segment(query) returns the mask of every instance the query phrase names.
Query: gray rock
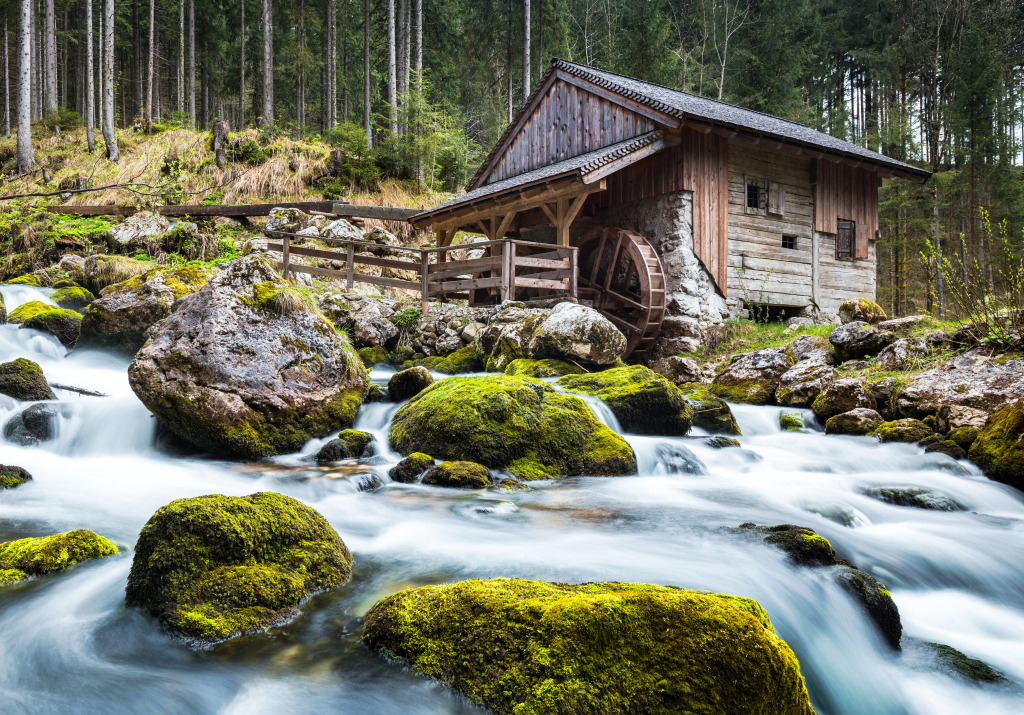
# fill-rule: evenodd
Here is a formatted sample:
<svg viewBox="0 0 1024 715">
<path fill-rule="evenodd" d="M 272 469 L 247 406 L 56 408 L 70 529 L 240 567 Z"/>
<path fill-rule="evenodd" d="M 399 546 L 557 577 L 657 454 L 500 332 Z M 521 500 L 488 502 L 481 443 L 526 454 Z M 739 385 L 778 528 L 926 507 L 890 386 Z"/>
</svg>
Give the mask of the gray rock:
<svg viewBox="0 0 1024 715">
<path fill-rule="evenodd" d="M 844 325 L 853 322 L 858 322 L 877 323 L 886 320 L 886 315 L 883 309 L 876 302 L 865 299 L 856 299 L 843 302 L 839 308 L 839 318 Z"/>
<path fill-rule="evenodd" d="M 931 351 L 926 341 L 920 338 L 901 338 L 887 346 L 878 354 L 878 364 L 881 369 L 889 371 L 903 370 L 912 368 L 915 362 L 929 355 Z"/>
<path fill-rule="evenodd" d="M 960 428 L 965 428 L 983 429 L 989 417 L 988 411 L 961 405 L 942 405 L 937 414 L 937 427 L 940 432 L 945 433 Z"/>
<path fill-rule="evenodd" d="M 908 330 L 920 324 L 930 317 L 926 315 L 914 315 L 880 321 L 877 325 L 878 329 L 889 330 L 897 333 L 904 330 Z"/>
<path fill-rule="evenodd" d="M 396 402 L 411 398 L 434 382 L 433 377 L 425 367 L 418 366 L 397 372 L 391 377 L 388 383 L 388 391 L 390 399 Z"/>
<path fill-rule="evenodd" d="M 704 378 L 704 370 L 697 361 L 692 358 L 675 355 L 653 360 L 650 365 L 651 369 L 667 378 L 678 386 L 690 383 L 701 382 Z"/>
<path fill-rule="evenodd" d="M 362 235 L 362 241 L 378 245 L 380 249 L 374 249 L 373 253 L 377 255 L 393 255 L 403 253 L 389 250 L 402 245 L 396 236 L 385 229 L 378 226 L 375 226 Z M 410 258 L 409 254 L 405 253 L 403 257 Z"/>
<path fill-rule="evenodd" d="M 321 237 L 362 242 L 363 238 L 362 232 L 347 220 L 343 219 L 338 219 L 331 222 L 321 230 Z"/>
<path fill-rule="evenodd" d="M 834 416 L 858 408 L 876 409 L 876 403 L 874 398 L 868 391 L 862 381 L 856 378 L 843 378 L 834 381 L 824 389 L 812 404 L 812 408 L 819 421 L 825 421 Z"/>
<path fill-rule="evenodd" d="M 793 361 L 784 348 L 768 348 L 757 351 L 733 356 L 731 363 L 713 379 L 711 391 L 729 401 L 762 405 L 774 403 L 781 377 L 794 365 Z"/>
<path fill-rule="evenodd" d="M 920 418 L 937 414 L 944 405 L 957 405 L 975 408 L 991 413 L 1011 401 L 1024 398 L 1024 359 L 994 360 L 985 356 L 970 353 L 953 359 L 950 363 L 918 375 L 900 390 L 895 402 L 901 416 Z"/>
<path fill-rule="evenodd" d="M 843 325 L 831 333 L 829 340 L 835 351 L 837 361 L 841 363 L 850 360 L 857 360 L 877 354 L 897 339 L 895 334 L 889 331 L 879 330 L 862 321 L 854 321 Z"/>
<path fill-rule="evenodd" d="M 864 490 L 868 496 L 893 505 L 939 511 L 962 511 L 963 507 L 947 496 L 940 494 L 929 489 L 917 487 L 881 487 Z"/>
<path fill-rule="evenodd" d="M 776 393 L 776 400 L 781 405 L 800 407 L 809 407 L 821 392 L 836 379 L 837 375 L 835 369 L 826 363 L 822 356 L 802 360 L 781 375 Z"/>
<path fill-rule="evenodd" d="M 51 404 L 40 403 L 32 405 L 13 416 L 4 427 L 4 437 L 9 441 L 22 446 L 30 446 L 51 440 L 55 435 L 55 426 L 56 418 L 60 413 L 59 408 Z"/>
<path fill-rule="evenodd" d="M 885 420 L 875 409 L 863 408 L 858 408 L 833 416 L 825 422 L 825 434 L 862 435 L 868 435 L 878 428 Z"/>
<path fill-rule="evenodd" d="M 291 233 L 296 233 L 306 227 L 309 220 L 309 215 L 296 208 L 273 207 L 270 211 L 264 229 L 267 231 L 281 231 Z"/>
<path fill-rule="evenodd" d="M 108 229 L 105 239 L 110 250 L 117 251 L 136 246 L 147 238 L 159 236 L 166 232 L 170 226 L 168 220 L 161 215 L 151 211 L 142 211 L 131 216 L 124 221 Z"/>
<path fill-rule="evenodd" d="M 626 350 L 626 339 L 613 323 L 594 309 L 577 304 L 567 302 L 556 305 L 538 327 L 529 344 L 530 357 L 537 359 L 550 358 L 577 360 L 598 365 L 609 365 L 615 363 Z"/>
</svg>

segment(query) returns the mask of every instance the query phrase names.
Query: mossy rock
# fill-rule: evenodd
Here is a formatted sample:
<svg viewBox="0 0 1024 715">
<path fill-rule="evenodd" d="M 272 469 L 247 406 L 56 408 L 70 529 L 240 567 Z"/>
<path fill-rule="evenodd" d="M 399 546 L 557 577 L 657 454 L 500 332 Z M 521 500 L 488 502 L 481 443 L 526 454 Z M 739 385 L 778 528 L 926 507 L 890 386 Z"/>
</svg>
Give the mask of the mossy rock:
<svg viewBox="0 0 1024 715">
<path fill-rule="evenodd" d="M 319 513 L 291 497 L 265 492 L 243 497 L 215 495 L 176 500 L 158 510 L 143 527 L 138 540 L 126 590 L 126 605 L 140 607 L 157 618 L 168 632 L 201 643 L 216 643 L 244 633 L 260 632 L 298 617 L 300 603 L 311 595 L 346 583 L 351 575 L 351 555 L 333 527 Z"/>
<path fill-rule="evenodd" d="M 682 391 L 665 378 L 647 367 L 637 365 L 618 368 L 582 375 L 569 375 L 558 379 L 555 384 L 567 391 L 596 396 L 612 410 L 624 430 L 631 433 L 682 436 L 688 433 L 693 421 L 692 411 Z"/>
<path fill-rule="evenodd" d="M 490 471 L 484 466 L 474 462 L 462 461 L 446 461 L 430 468 L 423 476 L 422 483 L 435 486 L 461 488 L 482 488 L 490 486 L 492 482 Z"/>
<path fill-rule="evenodd" d="M 757 526 L 751 523 L 741 525 L 741 530 L 752 531 L 761 535 L 765 542 L 776 546 L 786 552 L 794 563 L 802 566 L 831 565 L 836 564 L 836 556 L 830 542 L 809 528 L 786 524 L 767 527 Z"/>
<path fill-rule="evenodd" d="M 714 449 L 737 448 L 741 447 L 741 443 L 735 438 L 722 435 L 716 435 L 703 440 L 703 443 L 707 446 Z"/>
<path fill-rule="evenodd" d="M 126 281 L 137 275 L 151 271 L 154 267 L 153 263 L 145 261 L 139 261 L 125 256 L 109 255 L 95 255 L 87 258 L 84 276 L 86 287 L 95 294 L 100 294 L 106 287 Z"/>
<path fill-rule="evenodd" d="M 728 404 L 723 399 L 712 393 L 707 386 L 694 383 L 683 384 L 679 389 L 690 409 L 694 425 L 714 434 L 742 435 L 741 430 Z"/>
<path fill-rule="evenodd" d="M 515 376 L 540 378 L 551 377 L 560 377 L 566 375 L 574 375 L 585 374 L 586 370 L 574 364 L 558 359 L 535 359 L 522 358 L 513 360 L 506 368 L 503 374 Z"/>
<path fill-rule="evenodd" d="M 799 412 L 785 411 L 779 412 L 779 425 L 782 430 L 788 432 L 793 432 L 798 433 L 803 432 L 805 426 L 803 417 Z"/>
<path fill-rule="evenodd" d="M 988 477 L 1019 489 L 1024 489 L 1024 402 L 1018 401 L 1006 405 L 992 414 L 970 447 L 969 456 Z"/>
<path fill-rule="evenodd" d="M 397 463 L 394 467 L 389 470 L 388 475 L 393 481 L 401 483 L 415 483 L 422 474 L 428 469 L 433 466 L 435 461 L 431 456 L 422 453 L 414 452 Z"/>
<path fill-rule="evenodd" d="M 358 349 L 357 352 L 365 367 L 371 368 L 378 364 L 388 362 L 388 353 L 383 347 L 377 346 L 367 347 Z"/>
<path fill-rule="evenodd" d="M 918 420 L 909 418 L 886 422 L 878 426 L 873 433 L 880 442 L 887 443 L 897 442 L 902 443 L 916 443 L 934 434 L 934 430 Z"/>
<path fill-rule="evenodd" d="M 824 429 L 826 434 L 833 435 L 837 434 L 862 436 L 871 434 L 885 421 L 877 411 L 867 408 L 857 408 L 831 417 L 826 421 Z"/>
<path fill-rule="evenodd" d="M 0 489 L 8 489 L 17 487 L 32 480 L 31 474 L 26 470 L 19 466 L 0 465 Z"/>
<path fill-rule="evenodd" d="M 33 274 L 28 274 L 14 278 L 8 281 L 9 284 L 16 285 L 25 285 L 37 287 L 43 286 L 39 277 Z"/>
<path fill-rule="evenodd" d="M 48 310 L 39 311 L 23 321 L 20 327 L 24 329 L 33 329 L 48 333 L 59 340 L 67 348 L 74 348 L 79 338 L 83 317 L 78 312 L 68 309 L 52 307 Z"/>
<path fill-rule="evenodd" d="M 857 409 L 866 409 L 875 410 L 877 406 L 875 398 L 868 390 L 866 385 L 857 378 L 843 378 L 834 381 L 826 386 L 814 400 L 812 404 L 812 410 L 820 422 L 825 422 L 832 417 Z"/>
<path fill-rule="evenodd" d="M 1006 678 L 1001 673 L 982 661 L 968 656 L 960 651 L 947 645 L 935 643 L 925 643 L 926 647 L 934 653 L 937 661 L 944 669 L 952 671 L 958 675 L 974 683 L 990 683 L 1005 682 Z"/>
<path fill-rule="evenodd" d="M 846 301 L 841 304 L 838 311 L 841 321 L 844 324 L 856 321 L 861 321 L 873 324 L 886 320 L 887 316 L 883 308 L 877 302 L 867 299 L 861 298 Z"/>
<path fill-rule="evenodd" d="M 933 443 L 926 445 L 923 450 L 927 453 L 939 453 L 956 460 L 963 460 L 967 459 L 967 452 L 962 447 L 952 440 L 943 440 L 941 439 Z"/>
<path fill-rule="evenodd" d="M 843 566 L 837 575 L 838 582 L 861 603 L 869 616 L 875 623 L 887 644 L 895 650 L 899 650 L 902 633 L 902 625 L 898 609 L 885 585 L 866 573 L 850 566 Z"/>
<path fill-rule="evenodd" d="M 438 356 L 427 357 L 420 360 L 408 360 L 403 363 L 404 367 L 422 366 L 431 371 L 451 375 L 479 372 L 483 371 L 484 367 L 475 350 L 471 345 L 455 351 L 444 357 Z"/>
<path fill-rule="evenodd" d="M 488 579 L 409 589 L 380 600 L 368 613 L 361 638 L 367 646 L 455 689 L 472 701 L 501 714 L 572 713 L 576 715 L 666 715 L 670 713 L 770 713 L 774 715 L 809 715 L 813 712 L 796 657 L 774 631 L 764 608 L 751 599 L 644 584 L 620 583 L 563 584 L 515 579 Z"/>
<path fill-rule="evenodd" d="M 598 421 L 582 399 L 559 393 L 546 383 L 530 378 L 496 375 L 475 377 L 453 377 L 435 382 L 403 405 L 395 415 L 390 434 L 391 447 L 402 454 L 425 453 L 443 460 L 474 461 L 492 469 L 503 469 L 523 479 L 543 479 L 577 475 L 614 476 L 634 474 L 636 470 L 636 458 L 626 441 Z"/>
<path fill-rule="evenodd" d="M 381 402 L 390 402 L 386 386 L 374 383 L 369 385 L 364 402 L 368 403 Z"/>
<path fill-rule="evenodd" d="M 350 429 L 341 431 L 338 436 L 325 444 L 317 453 L 314 458 L 318 462 L 330 462 L 361 457 L 372 440 L 372 436 L 366 432 Z"/>
<path fill-rule="evenodd" d="M 10 362 L 0 364 L 0 393 L 24 401 L 53 400 L 54 396 L 40 367 L 37 363 L 24 358 L 18 358 Z"/>
<path fill-rule="evenodd" d="M 6 324 L 8 320 L 8 316 L 6 307 L 4 303 L 2 294 L 0 294 L 0 324 Z"/>
<path fill-rule="evenodd" d="M 388 381 L 388 393 L 391 401 L 398 402 L 411 398 L 433 383 L 435 379 L 425 367 L 417 366 L 397 372 Z"/>
<path fill-rule="evenodd" d="M 75 530 L 48 536 L 29 538 L 0 543 L 0 586 L 62 570 L 77 563 L 118 553 L 117 547 L 108 539 L 86 530 Z"/>
<path fill-rule="evenodd" d="M 968 452 L 980 433 L 979 429 L 972 427 L 960 427 L 952 430 L 946 435 L 947 439 L 954 442 L 966 452 Z"/>
<path fill-rule="evenodd" d="M 51 298 L 59 307 L 80 312 L 97 298 L 91 292 L 84 288 L 76 286 L 71 287 L 65 287 L 54 291 Z"/>
<path fill-rule="evenodd" d="M 53 305 L 39 301 L 30 301 L 19 306 L 13 310 L 8 314 L 7 323 L 20 324 L 40 313 L 54 309 Z"/>
<path fill-rule="evenodd" d="M 963 507 L 952 499 L 929 489 L 918 487 L 879 487 L 867 489 L 865 494 L 881 501 L 897 506 L 908 507 L 937 511 L 962 511 Z"/>
</svg>

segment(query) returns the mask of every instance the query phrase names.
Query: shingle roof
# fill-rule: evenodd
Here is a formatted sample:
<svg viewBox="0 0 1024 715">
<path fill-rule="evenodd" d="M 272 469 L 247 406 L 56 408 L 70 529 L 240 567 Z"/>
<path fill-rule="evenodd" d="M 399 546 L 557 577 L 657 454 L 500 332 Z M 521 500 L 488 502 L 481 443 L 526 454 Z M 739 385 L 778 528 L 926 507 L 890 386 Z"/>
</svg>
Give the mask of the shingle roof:
<svg viewBox="0 0 1024 715">
<path fill-rule="evenodd" d="M 552 66 L 615 92 L 657 110 L 681 119 L 696 118 L 729 125 L 780 138 L 817 146 L 824 150 L 855 156 L 877 164 L 899 168 L 928 177 L 929 172 L 816 130 L 799 123 L 729 104 L 587 66 L 580 65 L 556 58 L 552 62 Z"/>
<path fill-rule="evenodd" d="M 513 189 L 517 189 L 533 184 L 560 177 L 576 175 L 581 177 L 598 169 L 610 162 L 643 148 L 662 138 L 663 134 L 662 130 L 656 130 L 640 136 L 606 147 L 552 164 L 478 188 L 438 206 L 411 217 L 412 221 L 459 206 L 472 203 L 478 200 Z"/>
</svg>

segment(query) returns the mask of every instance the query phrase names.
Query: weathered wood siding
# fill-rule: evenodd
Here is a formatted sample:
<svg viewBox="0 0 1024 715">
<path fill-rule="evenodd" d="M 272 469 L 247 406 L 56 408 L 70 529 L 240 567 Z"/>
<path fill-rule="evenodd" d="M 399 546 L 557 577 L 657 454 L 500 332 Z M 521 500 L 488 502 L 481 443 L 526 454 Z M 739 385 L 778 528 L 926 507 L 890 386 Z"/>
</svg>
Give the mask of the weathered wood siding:
<svg viewBox="0 0 1024 715">
<path fill-rule="evenodd" d="M 656 127 L 651 119 L 560 79 L 556 79 L 503 152 L 484 182 L 489 184 L 567 159 L 653 131 Z"/>
<path fill-rule="evenodd" d="M 728 217 L 728 284 L 731 296 L 750 302 L 803 307 L 810 304 L 812 299 L 812 266 L 813 254 L 811 160 L 765 149 L 735 145 L 730 147 Z M 746 183 L 747 178 L 777 182 L 779 189 L 785 192 L 785 208 L 782 216 L 746 213 Z M 782 235 L 796 236 L 796 249 L 782 249 Z"/>
<path fill-rule="evenodd" d="M 856 221 L 855 258 L 869 258 L 869 243 L 875 240 L 878 228 L 878 176 L 874 172 L 819 159 L 816 164 L 817 182 L 814 187 L 815 212 L 815 230 L 835 235 L 837 228 L 837 219 L 846 219 Z"/>
<path fill-rule="evenodd" d="M 850 260 L 837 260 L 835 252 L 836 234 L 818 233 L 820 249 L 819 274 L 819 308 L 824 312 L 836 313 L 841 303 L 846 300 L 859 298 L 876 299 L 876 246 L 874 242 L 868 242 L 866 259 Z"/>
</svg>

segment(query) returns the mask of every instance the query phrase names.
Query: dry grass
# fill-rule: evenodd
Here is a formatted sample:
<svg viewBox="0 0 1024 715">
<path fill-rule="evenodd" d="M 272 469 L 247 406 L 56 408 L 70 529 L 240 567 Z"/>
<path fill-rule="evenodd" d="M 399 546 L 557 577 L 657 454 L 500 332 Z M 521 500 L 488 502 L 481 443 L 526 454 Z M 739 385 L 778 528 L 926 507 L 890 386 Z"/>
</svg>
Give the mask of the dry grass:
<svg viewBox="0 0 1024 715">
<path fill-rule="evenodd" d="M 149 270 L 153 266 L 124 256 L 114 256 L 98 255 L 88 260 L 95 261 L 95 268 L 91 270 L 90 275 L 91 280 L 97 290 L 101 291 L 107 287 L 128 280 Z"/>
</svg>

